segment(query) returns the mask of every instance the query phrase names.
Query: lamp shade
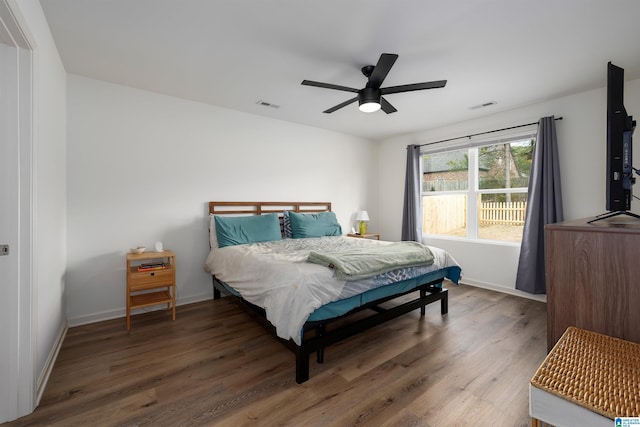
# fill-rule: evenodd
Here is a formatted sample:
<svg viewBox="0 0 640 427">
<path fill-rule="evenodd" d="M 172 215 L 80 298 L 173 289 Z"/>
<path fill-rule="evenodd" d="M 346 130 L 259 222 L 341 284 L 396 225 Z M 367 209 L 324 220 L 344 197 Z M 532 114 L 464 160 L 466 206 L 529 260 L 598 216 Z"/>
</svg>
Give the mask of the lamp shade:
<svg viewBox="0 0 640 427">
<path fill-rule="evenodd" d="M 369 221 L 369 217 L 367 211 L 358 211 L 357 215 L 356 216 L 356 220 L 361 221 Z"/>
</svg>

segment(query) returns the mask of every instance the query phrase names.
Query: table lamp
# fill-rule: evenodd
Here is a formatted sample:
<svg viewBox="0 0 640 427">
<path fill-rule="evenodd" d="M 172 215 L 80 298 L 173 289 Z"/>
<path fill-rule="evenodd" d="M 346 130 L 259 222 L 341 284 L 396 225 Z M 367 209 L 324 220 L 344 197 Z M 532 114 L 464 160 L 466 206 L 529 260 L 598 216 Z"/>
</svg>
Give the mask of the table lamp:
<svg viewBox="0 0 640 427">
<path fill-rule="evenodd" d="M 369 221 L 369 217 L 367 211 L 359 211 L 356 216 L 356 220 L 359 221 L 359 234 L 362 235 L 366 234 L 367 228 L 366 220 L 367 221 Z"/>
</svg>

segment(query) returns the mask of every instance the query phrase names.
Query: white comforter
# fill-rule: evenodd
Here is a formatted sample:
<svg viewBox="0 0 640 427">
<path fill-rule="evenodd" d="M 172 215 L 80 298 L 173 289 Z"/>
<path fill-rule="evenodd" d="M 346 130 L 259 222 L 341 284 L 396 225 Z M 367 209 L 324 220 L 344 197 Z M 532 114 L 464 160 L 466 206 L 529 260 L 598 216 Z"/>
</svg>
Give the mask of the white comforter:
<svg viewBox="0 0 640 427">
<path fill-rule="evenodd" d="M 297 344 L 301 344 L 301 330 L 308 316 L 320 306 L 372 287 L 375 280 L 363 283 L 349 282 L 349 292 L 343 292 L 346 282 L 336 279 L 333 270 L 323 266 L 306 262 L 309 252 L 314 251 L 336 252 L 358 246 L 390 244 L 388 242 L 339 236 L 317 238 L 295 239 L 239 245 L 212 249 L 207 258 L 205 268 L 218 279 L 233 287 L 246 300 L 265 309 L 267 318 L 276 328 L 277 336 L 286 339 L 292 338 Z M 435 259 L 432 265 L 420 268 L 419 274 L 459 264 L 442 249 L 430 247 Z"/>
</svg>

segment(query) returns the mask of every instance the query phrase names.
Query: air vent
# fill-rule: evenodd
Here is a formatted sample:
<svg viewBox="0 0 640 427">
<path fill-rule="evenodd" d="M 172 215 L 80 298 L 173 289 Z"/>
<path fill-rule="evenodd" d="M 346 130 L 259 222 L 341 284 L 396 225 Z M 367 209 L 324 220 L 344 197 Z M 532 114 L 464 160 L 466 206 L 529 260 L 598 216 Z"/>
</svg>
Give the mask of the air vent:
<svg viewBox="0 0 640 427">
<path fill-rule="evenodd" d="M 280 106 L 263 100 L 260 100 L 255 103 L 261 106 L 271 108 L 276 109 L 280 108 Z"/>
<path fill-rule="evenodd" d="M 492 105 L 496 105 L 498 103 L 495 101 L 489 101 L 484 103 L 470 107 L 471 110 L 473 110 L 488 107 Z"/>
</svg>

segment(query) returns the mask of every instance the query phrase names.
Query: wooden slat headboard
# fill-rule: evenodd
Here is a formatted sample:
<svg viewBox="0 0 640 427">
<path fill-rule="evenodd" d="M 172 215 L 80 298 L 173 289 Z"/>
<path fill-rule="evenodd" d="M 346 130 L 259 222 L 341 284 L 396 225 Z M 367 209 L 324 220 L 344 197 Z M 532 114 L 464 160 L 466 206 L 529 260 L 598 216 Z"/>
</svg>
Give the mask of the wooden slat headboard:
<svg viewBox="0 0 640 427">
<path fill-rule="evenodd" d="M 217 215 L 259 215 L 273 213 L 282 214 L 285 210 L 302 213 L 327 212 L 331 212 L 331 202 L 225 202 L 209 201 L 209 213 Z"/>
</svg>

